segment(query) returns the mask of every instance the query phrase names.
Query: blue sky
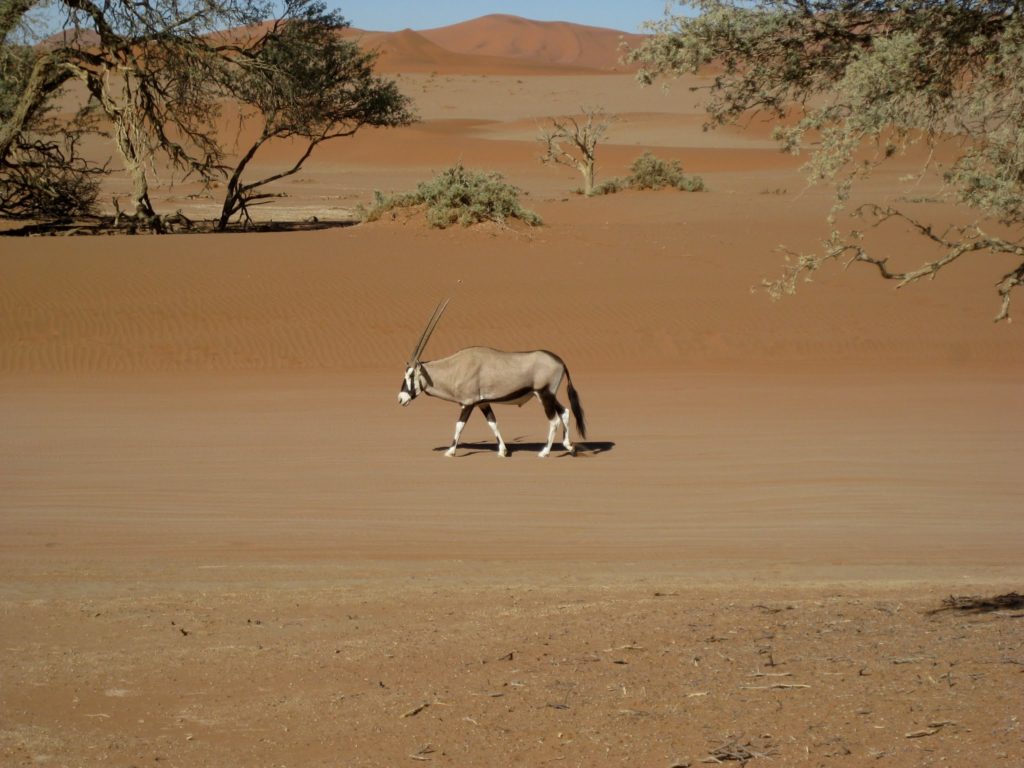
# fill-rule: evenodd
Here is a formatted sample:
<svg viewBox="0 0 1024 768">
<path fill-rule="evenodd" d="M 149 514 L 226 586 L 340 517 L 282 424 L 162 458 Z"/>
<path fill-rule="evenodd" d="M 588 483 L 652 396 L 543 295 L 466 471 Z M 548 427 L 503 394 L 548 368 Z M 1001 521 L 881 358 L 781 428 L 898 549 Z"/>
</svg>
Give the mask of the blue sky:
<svg viewBox="0 0 1024 768">
<path fill-rule="evenodd" d="M 354 27 L 378 31 L 393 31 L 405 28 L 424 29 L 448 25 L 493 13 L 505 13 L 543 21 L 567 21 L 637 33 L 643 21 L 659 19 L 664 15 L 665 0 L 632 0 L 628 1 L 572 0 L 551 1 L 529 0 L 514 2 L 488 2 L 484 0 L 329 0 L 330 6 L 338 8 Z"/>
</svg>

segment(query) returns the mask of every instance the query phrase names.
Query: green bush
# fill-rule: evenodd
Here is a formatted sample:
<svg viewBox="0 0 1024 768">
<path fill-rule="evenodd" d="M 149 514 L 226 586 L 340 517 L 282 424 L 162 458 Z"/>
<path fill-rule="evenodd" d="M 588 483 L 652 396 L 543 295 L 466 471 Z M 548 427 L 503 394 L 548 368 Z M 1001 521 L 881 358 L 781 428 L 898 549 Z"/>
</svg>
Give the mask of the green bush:
<svg viewBox="0 0 1024 768">
<path fill-rule="evenodd" d="M 592 196 L 613 194 L 621 191 L 627 187 L 628 183 L 617 177 L 606 181 L 595 187 L 592 192 Z"/>
<path fill-rule="evenodd" d="M 665 161 L 648 152 L 635 160 L 630 169 L 632 174 L 625 178 L 612 178 L 595 187 L 591 196 L 614 194 L 627 189 L 659 189 L 670 187 L 683 191 L 697 192 L 705 189 L 703 179 L 698 176 L 688 176 L 684 174 L 678 161 Z"/>
<path fill-rule="evenodd" d="M 432 227 L 445 228 L 457 223 L 465 226 L 490 221 L 504 224 L 510 219 L 518 219 L 532 226 L 540 225 L 542 221 L 536 213 L 522 208 L 519 203 L 520 189 L 505 182 L 500 174 L 471 171 L 459 164 L 447 169 L 430 181 L 420 183 L 415 191 L 388 197 L 376 191 L 373 207 L 362 212 L 364 221 L 374 221 L 389 211 L 399 208 L 425 206 L 425 215 Z"/>
<path fill-rule="evenodd" d="M 630 176 L 626 179 L 629 187 L 636 189 L 659 189 L 667 187 L 672 187 L 684 191 L 696 192 L 704 189 L 703 180 L 698 176 L 687 176 L 683 173 L 681 165 L 675 160 L 667 161 L 656 157 L 651 152 L 646 152 L 633 163 Z"/>
</svg>

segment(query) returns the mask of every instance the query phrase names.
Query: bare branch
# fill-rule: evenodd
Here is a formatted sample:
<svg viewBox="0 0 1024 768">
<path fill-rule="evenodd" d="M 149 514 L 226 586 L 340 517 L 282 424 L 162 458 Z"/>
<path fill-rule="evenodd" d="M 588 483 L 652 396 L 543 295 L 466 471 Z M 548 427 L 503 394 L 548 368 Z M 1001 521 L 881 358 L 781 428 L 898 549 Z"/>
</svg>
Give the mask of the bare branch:
<svg viewBox="0 0 1024 768">
<path fill-rule="evenodd" d="M 545 151 L 541 158 L 541 163 L 564 165 L 575 169 L 580 172 L 584 180 L 584 194 L 589 195 L 593 194 L 596 159 L 596 147 L 614 120 L 600 108 L 589 108 L 581 107 L 582 115 L 586 120 L 582 123 L 573 116 L 550 119 L 550 126 L 541 129 L 537 140 L 545 144 Z"/>
<path fill-rule="evenodd" d="M 1024 284 L 1024 261 L 1016 269 L 1006 274 L 1001 281 L 997 284 L 998 292 L 1002 300 L 1000 310 L 994 319 L 995 323 L 1004 320 L 1008 322 L 1012 320 L 1009 315 L 1009 309 L 1011 298 L 1011 291 L 1016 287 Z"/>
<path fill-rule="evenodd" d="M 1024 23 L 1017 0 L 976 3 L 919 3 L 912 0 L 892 0 L 881 5 L 874 0 L 696 0 L 697 14 L 669 16 L 649 27 L 654 34 L 629 56 L 644 67 L 637 77 L 644 83 L 714 67 L 705 105 L 709 125 L 742 124 L 759 111 L 784 120 L 775 130 L 783 149 L 794 154 L 810 149 L 805 169 L 809 182 L 833 184 L 835 202 L 827 220 L 830 231 L 822 253 L 810 256 L 790 252 L 781 278 L 764 283 L 773 297 L 794 292 L 799 277 L 809 278 L 828 259 L 845 258 L 874 265 L 880 276 L 901 286 L 936 274 L 961 258 L 987 252 L 1024 257 L 1024 132 L 1024 59 L 1019 55 Z M 856 231 L 842 236 L 835 227 L 858 182 L 915 145 L 927 151 L 911 181 L 918 185 L 927 171 L 942 187 L 942 196 L 972 210 L 977 222 L 997 222 L 1014 233 L 1010 241 L 985 234 L 979 224 L 942 230 L 887 207 L 866 205 L 854 214 L 873 216 L 876 225 L 898 218 L 942 253 L 913 270 L 898 271 L 890 267 L 889 254 L 872 253 Z M 996 284 L 1003 304 L 996 320 L 1008 319 L 1009 293 L 1021 283 L 1019 269 L 1013 269 Z"/>
<path fill-rule="evenodd" d="M 847 265 L 858 262 L 873 265 L 883 279 L 895 281 L 897 289 L 925 278 L 934 279 L 940 271 L 967 255 L 983 252 L 1011 255 L 1024 260 L 1024 243 L 1010 241 L 988 234 L 977 224 L 949 227 L 946 233 L 939 235 L 929 226 L 896 209 L 869 204 L 857 208 L 857 215 L 873 216 L 872 227 L 878 227 L 892 220 L 902 221 L 942 249 L 942 254 L 912 270 L 895 271 L 889 268 L 890 256 L 874 256 L 864 246 L 859 237 L 845 239 L 835 231 L 822 254 L 809 256 L 786 251 L 788 263 L 779 279 L 762 282 L 774 299 L 794 292 L 796 284 L 801 276 L 808 278 L 826 261 L 845 259 Z M 1013 289 L 1024 282 L 1024 261 L 1020 266 L 1006 274 L 996 285 L 1002 303 L 994 321 L 1009 320 L 1009 306 Z"/>
</svg>

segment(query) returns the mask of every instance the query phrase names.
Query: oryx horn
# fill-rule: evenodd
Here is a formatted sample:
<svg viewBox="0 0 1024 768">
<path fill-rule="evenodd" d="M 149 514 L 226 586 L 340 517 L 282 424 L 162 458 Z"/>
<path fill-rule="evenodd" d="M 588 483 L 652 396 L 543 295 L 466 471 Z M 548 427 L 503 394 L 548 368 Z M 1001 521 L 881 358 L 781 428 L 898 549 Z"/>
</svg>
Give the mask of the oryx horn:
<svg viewBox="0 0 1024 768">
<path fill-rule="evenodd" d="M 409 362 L 410 366 L 420 362 L 420 357 L 424 350 L 440 318 L 451 299 L 443 299 L 435 309 L 414 349 L 412 356 Z"/>
</svg>

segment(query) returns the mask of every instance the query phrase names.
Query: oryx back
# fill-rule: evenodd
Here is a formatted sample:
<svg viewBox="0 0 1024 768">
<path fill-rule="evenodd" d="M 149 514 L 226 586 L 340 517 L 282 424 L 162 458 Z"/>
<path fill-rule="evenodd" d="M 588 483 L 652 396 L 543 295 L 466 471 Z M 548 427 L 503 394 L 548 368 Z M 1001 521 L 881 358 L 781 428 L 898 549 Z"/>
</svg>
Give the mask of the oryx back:
<svg viewBox="0 0 1024 768">
<path fill-rule="evenodd" d="M 506 352 L 486 347 L 470 347 L 459 351 L 448 357 L 426 363 L 425 368 L 432 382 L 430 394 L 467 405 L 471 403 L 522 403 L 538 391 L 556 392 L 565 373 L 565 366 L 558 357 L 546 351 Z"/>
</svg>

